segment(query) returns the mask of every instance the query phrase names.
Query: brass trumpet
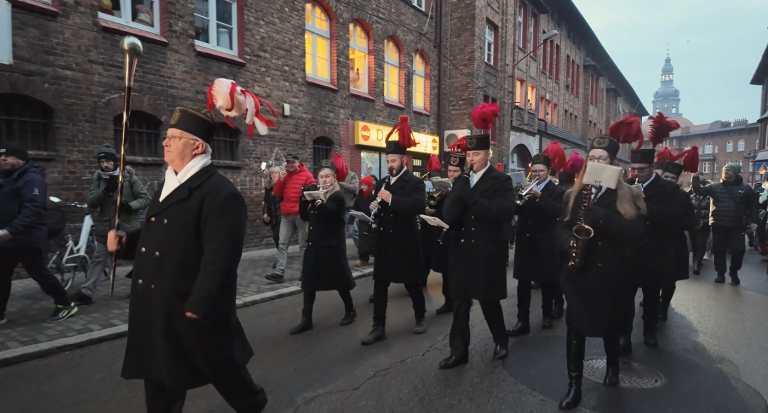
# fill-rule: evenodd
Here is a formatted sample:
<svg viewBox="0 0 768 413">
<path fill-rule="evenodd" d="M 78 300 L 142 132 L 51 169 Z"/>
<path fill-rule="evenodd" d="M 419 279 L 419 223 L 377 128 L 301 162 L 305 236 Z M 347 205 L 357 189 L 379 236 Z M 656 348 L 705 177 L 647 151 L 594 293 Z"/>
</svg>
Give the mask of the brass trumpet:
<svg viewBox="0 0 768 413">
<path fill-rule="evenodd" d="M 426 201 L 427 205 L 432 206 L 433 206 L 437 205 L 441 198 L 445 195 L 447 191 L 443 189 L 442 189 L 431 192 L 426 193 Z"/>
<path fill-rule="evenodd" d="M 518 192 L 516 202 L 518 205 L 522 205 L 526 200 L 527 195 L 532 189 L 538 185 L 538 180 L 534 180 L 531 184 L 519 193 Z"/>
</svg>

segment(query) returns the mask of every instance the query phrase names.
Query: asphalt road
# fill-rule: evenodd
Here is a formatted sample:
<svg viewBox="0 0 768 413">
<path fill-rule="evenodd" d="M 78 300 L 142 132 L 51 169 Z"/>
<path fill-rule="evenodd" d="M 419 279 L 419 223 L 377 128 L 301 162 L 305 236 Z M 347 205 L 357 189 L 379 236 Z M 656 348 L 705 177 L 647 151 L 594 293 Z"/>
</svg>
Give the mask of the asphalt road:
<svg viewBox="0 0 768 413">
<path fill-rule="evenodd" d="M 472 310 L 472 343 L 470 365 L 442 372 L 436 366 L 448 353 L 447 337 L 452 317 L 435 315 L 433 310 L 442 304 L 440 275 L 432 275 L 426 291 L 429 331 L 419 336 L 412 334 L 414 320 L 410 300 L 402 286 L 391 286 L 386 341 L 363 347 L 358 340 L 371 329 L 372 305 L 366 300 L 372 291 L 372 279 L 360 280 L 353 294 L 359 315 L 356 323 L 343 328 L 337 324 L 343 315 L 343 304 L 335 292 L 319 293 L 315 308 L 315 329 L 298 336 L 288 336 L 288 330 L 300 320 L 301 295 L 285 298 L 240 310 L 239 315 L 256 355 L 248 366 L 257 382 L 264 386 L 270 399 L 266 412 L 556 412 L 558 399 L 566 389 L 564 321 L 556 321 L 553 330 L 540 330 L 539 294 L 535 293 L 532 305 L 532 335 L 511 341 L 511 356 L 502 363 L 491 359 L 493 344 L 478 304 Z M 768 386 L 768 327 L 763 316 L 768 313 L 768 276 L 756 253 L 749 251 L 746 258 L 740 287 L 712 284 L 711 260 L 702 275 L 679 284 L 669 319 L 660 329 L 660 349 L 649 349 L 642 345 L 640 333 L 634 337 L 633 365 L 626 364 L 624 371 L 658 371 L 662 386 L 642 389 L 625 388 L 607 389 L 597 382 L 585 379 L 583 409 L 596 412 L 767 412 Z M 125 339 L 91 346 L 0 370 L 0 409 L 3 413 L 92 412 L 126 413 L 143 412 L 143 383 L 119 378 Z M 210 385 L 189 392 L 185 412 L 196 413 L 233 412 Z M 504 302 L 506 322 L 511 328 L 516 314 L 515 283 L 510 275 L 510 298 Z M 598 340 L 588 340 L 587 358 L 602 356 L 602 343 Z M 642 331 L 639 312 L 635 329 Z"/>
</svg>

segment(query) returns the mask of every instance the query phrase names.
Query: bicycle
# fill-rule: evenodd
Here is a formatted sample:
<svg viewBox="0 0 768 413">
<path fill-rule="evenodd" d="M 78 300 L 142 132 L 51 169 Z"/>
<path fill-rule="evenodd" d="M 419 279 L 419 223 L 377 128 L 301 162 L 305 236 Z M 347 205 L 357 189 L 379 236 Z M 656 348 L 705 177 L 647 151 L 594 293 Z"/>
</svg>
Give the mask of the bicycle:
<svg viewBox="0 0 768 413">
<path fill-rule="evenodd" d="M 49 261 L 47 267 L 57 274 L 66 291 L 71 287 L 77 274 L 81 273 L 86 277 L 90 267 L 90 261 L 96 247 L 96 241 L 93 232 L 93 219 L 87 212 L 82 224 L 69 224 L 65 227 L 72 229 L 80 228 L 80 236 L 76 245 L 71 234 L 63 232 L 57 234 L 49 240 L 49 247 L 47 252 Z M 86 204 L 70 203 L 68 207 L 87 208 Z M 57 203 L 61 202 L 59 198 L 49 197 L 51 201 Z"/>
</svg>

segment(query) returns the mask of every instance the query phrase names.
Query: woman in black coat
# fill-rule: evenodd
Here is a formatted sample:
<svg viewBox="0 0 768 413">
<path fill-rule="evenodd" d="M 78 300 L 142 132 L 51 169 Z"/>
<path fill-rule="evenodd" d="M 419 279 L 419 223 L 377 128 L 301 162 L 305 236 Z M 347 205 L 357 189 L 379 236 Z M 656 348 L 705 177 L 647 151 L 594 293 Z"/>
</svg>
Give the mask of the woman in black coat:
<svg viewBox="0 0 768 413">
<path fill-rule="evenodd" d="M 595 194 L 579 180 L 566 194 L 564 200 L 566 208 L 560 235 L 561 244 L 564 248 L 562 258 L 563 266 L 560 282 L 568 304 L 566 313 L 567 331 L 567 365 L 569 380 L 569 387 L 559 406 L 561 410 L 569 410 L 577 407 L 581 400 L 581 390 L 586 337 L 603 337 L 607 359 L 607 368 L 604 385 L 608 387 L 618 386 L 619 376 L 619 335 L 622 323 L 630 306 L 634 306 L 632 271 L 627 271 L 626 263 L 643 231 L 642 215 L 647 211 L 641 193 L 619 180 L 616 189 L 604 187 Z M 572 268 L 568 265 L 571 258 L 570 241 L 574 239 L 572 231 L 581 214 L 586 224 L 594 229 L 593 238 L 581 242 L 584 249 L 580 267 Z M 620 146 L 610 138 L 605 136 L 594 139 L 588 161 L 612 164 Z M 590 206 L 582 210 L 584 196 L 597 197 Z"/>
<path fill-rule="evenodd" d="M 272 237 L 277 249 L 279 245 L 279 236 L 281 221 L 281 215 L 280 206 L 282 199 L 275 196 L 273 192 L 274 186 L 279 178 L 280 170 L 278 167 L 271 167 L 269 170 L 269 175 L 265 183 L 263 208 L 262 213 L 262 217 L 264 224 L 269 226 L 272 232 Z M 274 269 L 276 266 L 276 261 L 273 265 Z"/>
<path fill-rule="evenodd" d="M 289 331 L 292 336 L 313 329 L 312 316 L 313 307 L 317 291 L 337 290 L 345 306 L 345 314 L 339 325 L 345 326 L 353 323 L 357 316 L 350 292 L 356 286 L 347 260 L 345 232 L 346 223 L 344 219 L 345 201 L 335 175 L 336 170 L 332 160 L 322 160 L 317 179 L 319 187 L 326 190 L 326 201 L 308 201 L 303 196 L 298 207 L 301 219 L 309 222 L 306 250 L 304 256 L 301 287 L 304 293 L 304 305 L 301 322 Z"/>
</svg>

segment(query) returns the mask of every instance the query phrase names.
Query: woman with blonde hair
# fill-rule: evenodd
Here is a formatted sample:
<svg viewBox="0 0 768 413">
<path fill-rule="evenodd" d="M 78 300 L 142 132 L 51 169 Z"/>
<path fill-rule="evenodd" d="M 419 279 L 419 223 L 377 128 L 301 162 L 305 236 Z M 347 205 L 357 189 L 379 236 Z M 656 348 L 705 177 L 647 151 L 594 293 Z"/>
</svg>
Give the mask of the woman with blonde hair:
<svg viewBox="0 0 768 413">
<path fill-rule="evenodd" d="M 569 379 L 569 387 L 559 406 L 561 410 L 572 410 L 580 404 L 586 337 L 601 337 L 604 342 L 607 362 L 604 384 L 607 388 L 619 385 L 619 336 L 626 327 L 622 326 L 625 315 L 634 306 L 633 273 L 626 268 L 632 248 L 643 233 L 643 216 L 647 210 L 641 192 L 620 180 L 615 190 L 604 186 L 587 193 L 582 182 L 579 178 L 573 187 L 565 195 L 566 208 L 561 231 L 564 249 L 561 285 L 567 301 L 566 323 L 567 327 L 567 367 Z M 583 176 L 589 163 L 614 164 L 620 145 L 610 137 L 602 135 L 591 141 L 588 159 L 579 177 Z M 570 241 L 574 239 L 573 230 L 580 216 L 594 231 L 592 238 L 585 240 L 575 240 L 583 245 L 582 264 L 573 268 L 567 264 L 571 258 Z M 593 197 L 591 205 L 582 209 L 584 195 Z"/>
<path fill-rule="evenodd" d="M 279 245 L 279 236 L 281 220 L 282 216 L 280 210 L 280 206 L 282 199 L 275 196 L 273 192 L 275 184 L 280 178 L 280 167 L 273 166 L 268 169 L 267 177 L 265 181 L 263 210 L 262 211 L 262 218 L 265 225 L 269 226 L 272 232 L 272 238 L 277 249 Z M 274 269 L 277 263 L 276 260 L 272 267 Z"/>
</svg>

